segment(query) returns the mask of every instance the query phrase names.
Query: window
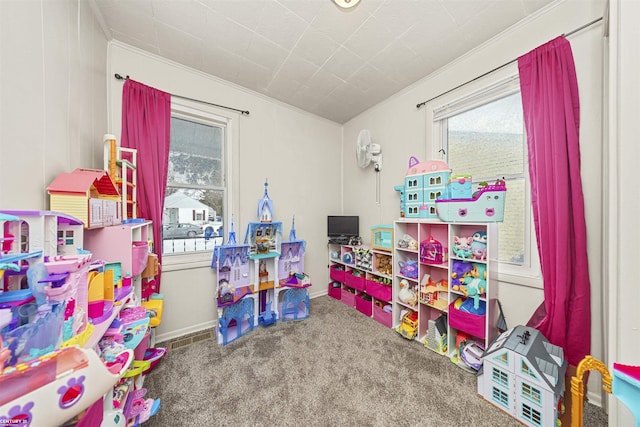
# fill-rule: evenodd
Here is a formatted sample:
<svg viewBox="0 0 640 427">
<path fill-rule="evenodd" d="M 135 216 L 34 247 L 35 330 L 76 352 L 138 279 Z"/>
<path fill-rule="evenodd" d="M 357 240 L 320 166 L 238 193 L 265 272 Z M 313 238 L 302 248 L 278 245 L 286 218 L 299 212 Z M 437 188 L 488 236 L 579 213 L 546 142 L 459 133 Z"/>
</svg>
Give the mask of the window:
<svg viewBox="0 0 640 427">
<path fill-rule="evenodd" d="M 521 359 L 521 372 L 526 375 L 527 375 L 532 378 L 537 379 L 538 379 L 536 374 L 535 373 L 529 366 L 525 361 L 524 359 Z"/>
<path fill-rule="evenodd" d="M 496 387 L 492 387 L 492 399 L 497 403 L 505 407 L 505 408 L 509 408 L 509 397 L 507 393 L 500 389 Z"/>
<path fill-rule="evenodd" d="M 526 383 L 522 383 L 522 396 L 531 401 L 535 403 L 539 406 L 542 404 L 542 398 L 540 390 Z"/>
<path fill-rule="evenodd" d="M 228 141 L 228 119 L 215 114 L 204 106 L 195 106 L 172 101 L 171 134 L 166 196 L 163 217 L 163 254 L 190 254 L 204 252 L 208 256 L 214 246 L 222 244 L 223 238 L 225 211 L 229 203 L 227 167 L 226 157 Z"/>
<path fill-rule="evenodd" d="M 508 387 L 509 383 L 509 377 L 507 373 L 498 369 L 494 367 L 492 370 L 492 377 L 493 381 L 505 387 Z"/>
<path fill-rule="evenodd" d="M 533 408 L 528 405 L 523 403 L 522 406 L 522 418 L 537 426 L 541 426 L 542 420 L 541 412 Z"/>
<path fill-rule="evenodd" d="M 507 191 L 504 221 L 498 224 L 499 230 L 498 252 L 500 280 L 509 282 L 541 286 L 537 251 L 532 223 L 526 140 L 518 77 L 513 76 L 486 87 L 472 91 L 466 96 L 432 109 L 434 144 L 434 153 L 440 153 L 455 175 L 470 174 L 475 188 L 482 182 L 492 183 L 499 179 L 506 180 Z"/>
</svg>

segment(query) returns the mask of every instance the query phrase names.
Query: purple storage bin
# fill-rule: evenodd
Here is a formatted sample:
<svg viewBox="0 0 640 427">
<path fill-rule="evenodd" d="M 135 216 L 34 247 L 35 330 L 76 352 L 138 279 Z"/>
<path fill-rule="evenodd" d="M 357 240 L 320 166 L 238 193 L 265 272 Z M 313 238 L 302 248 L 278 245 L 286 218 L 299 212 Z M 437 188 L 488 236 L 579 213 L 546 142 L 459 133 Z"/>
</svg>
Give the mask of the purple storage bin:
<svg viewBox="0 0 640 427">
<path fill-rule="evenodd" d="M 461 311 L 455 308 L 454 307 L 455 301 L 449 304 L 448 317 L 450 326 L 463 332 L 465 332 L 475 337 L 485 339 L 485 321 L 486 315 L 478 315 Z"/>
</svg>

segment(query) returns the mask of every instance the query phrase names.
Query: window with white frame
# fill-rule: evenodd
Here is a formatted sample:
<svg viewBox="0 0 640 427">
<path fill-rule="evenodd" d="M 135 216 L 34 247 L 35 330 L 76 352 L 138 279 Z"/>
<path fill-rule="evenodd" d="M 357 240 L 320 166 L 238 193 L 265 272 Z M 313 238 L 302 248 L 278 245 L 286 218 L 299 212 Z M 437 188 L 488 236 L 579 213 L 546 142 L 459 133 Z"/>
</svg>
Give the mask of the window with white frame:
<svg viewBox="0 0 640 427">
<path fill-rule="evenodd" d="M 443 157 L 455 175 L 470 174 L 475 187 L 482 183 L 492 183 L 499 179 L 504 179 L 507 187 L 504 221 L 499 224 L 498 252 L 500 280 L 537 286 L 541 286 L 538 257 L 532 222 L 526 139 L 518 77 L 514 75 L 479 89 L 468 89 L 467 94 L 442 105 L 433 107 L 432 112 L 434 144 L 434 153 Z"/>
<path fill-rule="evenodd" d="M 224 226 L 225 210 L 229 200 L 226 153 L 227 149 L 229 119 L 216 114 L 205 105 L 198 106 L 172 101 L 171 134 L 167 185 L 163 218 L 163 255 L 178 254 L 208 253 L 213 247 L 222 243 Z"/>
</svg>

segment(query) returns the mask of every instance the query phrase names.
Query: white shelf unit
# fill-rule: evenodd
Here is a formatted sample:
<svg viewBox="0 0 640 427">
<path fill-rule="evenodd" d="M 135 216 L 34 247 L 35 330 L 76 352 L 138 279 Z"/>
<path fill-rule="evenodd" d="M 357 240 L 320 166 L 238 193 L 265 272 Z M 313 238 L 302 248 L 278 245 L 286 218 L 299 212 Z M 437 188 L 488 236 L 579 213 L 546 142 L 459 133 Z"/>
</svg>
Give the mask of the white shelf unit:
<svg viewBox="0 0 640 427">
<path fill-rule="evenodd" d="M 482 344 L 486 348 L 498 335 L 496 326 L 499 314 L 497 303 L 498 295 L 497 268 L 497 223 L 447 223 L 439 220 L 401 219 L 394 221 L 393 309 L 393 328 L 400 327 L 403 315 L 408 309 L 417 313 L 418 325 L 414 339 L 424 344 L 427 337 L 438 337 L 429 329 L 435 327 L 437 319 L 445 315 L 446 342 L 444 339 L 438 343 L 429 342 L 426 346 L 437 353 L 450 357 L 456 355 L 457 339 L 465 334 L 471 339 Z M 454 262 L 465 261 L 482 273 L 486 271 L 486 281 L 483 285 L 485 291 L 477 297 L 486 307 L 486 316 L 478 317 L 466 321 L 470 316 L 456 316 L 452 326 L 450 307 L 458 298 L 467 299 L 472 297 L 459 290 L 455 291 L 450 288 Z M 455 236 L 470 237 L 479 230 L 487 234 L 487 260 L 476 260 L 459 258 L 453 254 L 452 249 Z M 441 243 L 444 257 L 441 264 L 420 261 L 421 243 L 431 238 Z M 400 283 L 404 278 L 417 293 L 417 303 L 413 306 L 400 300 Z M 400 273 L 400 262 L 415 261 L 418 267 L 417 277 L 409 277 Z M 417 247 L 399 247 L 398 243 L 406 235 L 417 242 Z"/>
<path fill-rule="evenodd" d="M 391 252 L 377 249 L 362 245 L 356 246 L 350 245 L 328 244 L 329 258 L 329 273 L 330 279 L 329 288 L 335 282 L 340 282 L 340 300 L 351 307 L 387 326 L 391 327 L 391 314 L 387 315 L 383 307 L 391 303 L 392 297 L 392 271 L 393 261 Z"/>
</svg>

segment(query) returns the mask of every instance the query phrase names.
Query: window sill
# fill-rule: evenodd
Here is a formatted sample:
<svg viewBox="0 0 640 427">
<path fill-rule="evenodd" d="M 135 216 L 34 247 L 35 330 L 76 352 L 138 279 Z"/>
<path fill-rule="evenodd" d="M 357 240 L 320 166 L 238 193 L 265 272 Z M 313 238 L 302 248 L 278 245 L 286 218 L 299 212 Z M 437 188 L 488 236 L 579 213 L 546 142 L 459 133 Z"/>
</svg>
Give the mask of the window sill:
<svg viewBox="0 0 640 427">
<path fill-rule="evenodd" d="M 507 283 L 527 287 L 538 289 L 543 289 L 543 280 L 541 276 L 532 276 L 518 275 L 502 273 L 498 273 L 498 282 Z"/>
<path fill-rule="evenodd" d="M 163 272 L 167 272 L 207 267 L 210 268 L 211 264 L 212 253 L 207 251 L 207 252 L 194 253 L 177 255 L 173 254 L 169 254 L 163 255 Z"/>
</svg>

